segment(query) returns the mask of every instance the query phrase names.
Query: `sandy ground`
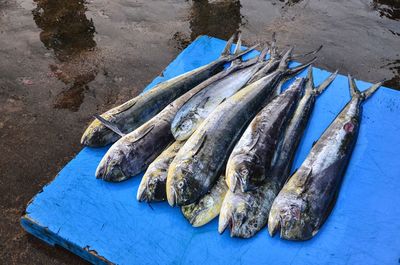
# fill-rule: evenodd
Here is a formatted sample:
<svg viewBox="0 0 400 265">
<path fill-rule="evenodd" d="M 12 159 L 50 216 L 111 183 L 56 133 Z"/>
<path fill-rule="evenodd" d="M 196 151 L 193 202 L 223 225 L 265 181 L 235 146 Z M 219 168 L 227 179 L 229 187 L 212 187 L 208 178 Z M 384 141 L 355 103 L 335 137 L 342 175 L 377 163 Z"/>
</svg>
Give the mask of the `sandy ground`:
<svg viewBox="0 0 400 265">
<path fill-rule="evenodd" d="M 368 0 L 335 1 L 319 0 L 263 1 L 259 0 L 235 1 L 184 1 L 162 0 L 148 1 L 100 0 L 96 1 L 60 0 L 1 0 L 0 8 L 0 212 L 0 264 L 78 264 L 86 262 L 64 250 L 52 248 L 24 232 L 18 222 L 28 202 L 47 183 L 52 180 L 57 173 L 81 148 L 79 141 L 82 132 L 93 114 L 102 112 L 136 95 L 185 47 L 199 35 L 204 34 L 226 39 L 233 33 L 240 30 L 247 45 L 259 42 L 263 44 L 270 40 L 272 32 L 276 31 L 279 47 L 284 48 L 295 44 L 297 52 L 309 51 L 323 44 L 316 66 L 330 70 L 340 69 L 340 73 L 350 73 L 358 78 L 373 82 L 386 78 L 388 86 L 400 89 L 400 5 L 398 1 Z"/>
</svg>

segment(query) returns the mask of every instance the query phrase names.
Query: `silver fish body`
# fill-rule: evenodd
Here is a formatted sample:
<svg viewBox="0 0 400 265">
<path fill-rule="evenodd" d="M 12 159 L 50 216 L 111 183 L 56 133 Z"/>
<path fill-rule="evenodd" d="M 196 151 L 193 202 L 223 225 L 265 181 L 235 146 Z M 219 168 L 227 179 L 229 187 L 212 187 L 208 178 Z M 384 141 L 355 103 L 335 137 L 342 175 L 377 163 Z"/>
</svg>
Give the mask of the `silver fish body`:
<svg viewBox="0 0 400 265">
<path fill-rule="evenodd" d="M 296 79 L 289 89 L 274 99 L 256 115 L 247 128 L 234 148 L 228 160 L 227 165 L 226 174 L 227 184 L 231 191 L 235 191 L 238 187 L 244 192 L 254 189 L 264 182 L 268 177 L 275 151 L 277 145 L 281 134 L 291 117 L 304 88 L 304 79 Z"/>
<path fill-rule="evenodd" d="M 175 140 L 170 129 L 172 121 L 175 116 L 177 111 L 181 108 L 184 103 L 197 93 L 213 83 L 228 75 L 233 71 L 238 69 L 241 65 L 236 65 L 217 74 L 198 85 L 181 96 L 170 104 L 154 117 L 132 132 L 124 136 L 112 145 L 98 165 L 96 172 L 96 177 L 108 181 L 119 182 L 127 179 L 144 171 L 151 162 L 170 144 Z"/>
<path fill-rule="evenodd" d="M 305 91 L 299 102 L 289 123 L 284 133 L 281 138 L 272 163 L 271 168 L 270 177 L 280 182 L 280 186 L 283 185 L 289 176 L 292 165 L 296 152 L 298 146 L 309 120 L 315 104 L 317 96 L 319 95 L 330 85 L 337 75 L 337 71 L 331 75 L 317 87 L 314 87 L 313 75 L 312 74 L 312 67 L 310 66 L 305 87 Z"/>
<path fill-rule="evenodd" d="M 168 80 L 157 85 L 149 91 L 138 96 L 102 114 L 101 117 L 115 125 L 124 133 L 128 133 L 138 128 L 166 107 L 170 103 L 194 87 L 222 70 L 224 64 L 231 61 L 252 50 L 254 47 L 242 52 L 232 55 L 230 53 L 230 48 L 233 40 L 233 36 L 228 42 L 221 56 L 213 62 Z M 83 134 L 81 139 L 81 143 L 88 146 L 95 147 L 105 146 L 118 140 L 121 137 L 107 127 L 96 118 L 88 127 Z"/>
<path fill-rule="evenodd" d="M 288 69 L 287 65 L 290 59 L 291 50 L 290 48 L 282 58 L 277 70 L 257 81 L 245 87 L 218 106 L 204 121 L 180 150 L 171 164 L 168 172 L 167 183 L 167 197 L 168 203 L 172 206 L 177 205 L 181 206 L 195 202 L 209 190 L 220 174 L 227 161 L 229 155 L 237 141 L 250 121 L 271 97 L 275 92 L 277 85 L 285 74 L 299 72 L 312 62 L 305 64 L 292 69 Z"/>
<path fill-rule="evenodd" d="M 211 189 L 209 193 L 208 193 L 198 201 L 194 203 L 181 207 L 182 212 L 186 219 L 191 223 L 193 227 L 199 227 L 204 225 L 208 223 L 218 216 L 225 196 L 228 190 L 224 176 L 221 176 L 215 185 Z"/>
<path fill-rule="evenodd" d="M 366 91 L 361 93 L 355 86 L 354 80 L 349 76 L 352 98 L 325 131 L 312 148 L 308 156 L 300 167 L 287 182 L 276 198 L 271 208 L 268 223 L 268 230 L 271 235 L 275 234 L 279 229 L 281 238 L 292 240 L 306 240 L 311 238 L 317 233 L 329 214 L 335 202 L 346 167 L 349 162 L 357 137 L 360 123 L 361 113 L 361 103 L 380 87 L 381 83 L 376 84 Z"/>
<path fill-rule="evenodd" d="M 172 123 L 171 130 L 176 140 L 184 140 L 188 139 L 209 114 L 222 102 L 240 90 L 263 64 L 261 62 L 244 69 L 242 69 L 216 82 L 200 92 L 193 97 L 179 110 Z"/>
<path fill-rule="evenodd" d="M 161 201 L 166 201 L 166 181 L 168 169 L 172 161 L 176 154 L 183 145 L 185 141 L 176 141 L 166 149 L 150 164 L 142 178 L 141 182 L 138 189 L 137 196 L 138 201 L 154 202 Z"/>
<path fill-rule="evenodd" d="M 309 118 L 317 94 L 321 93 L 332 82 L 336 75 L 332 75 L 317 88 L 313 86 L 312 69 L 310 66 L 305 92 L 298 103 L 289 123 L 280 129 L 285 132 L 281 135 L 280 148 L 275 148 L 275 154 L 270 169 L 266 170 L 266 176 L 264 182 L 260 184 L 254 189 L 246 192 L 236 189 L 234 193 L 230 192 L 223 204 L 221 211 L 219 225 L 219 231 L 222 233 L 228 226 L 230 229 L 231 236 L 244 238 L 248 238 L 253 236 L 267 224 L 270 209 L 275 198 L 285 182 L 290 171 L 292 161 L 299 141 Z M 229 169 L 229 161 L 227 167 Z M 245 215 L 245 218 L 240 217 Z"/>
<path fill-rule="evenodd" d="M 195 202 L 207 192 L 221 173 L 230 152 L 251 118 L 257 113 L 273 92 L 273 90 L 279 80 L 279 74 L 274 73 L 244 88 L 218 106 L 205 120 L 180 150 L 171 164 L 168 174 L 167 181 L 167 198 L 170 205 L 186 205 Z"/>
</svg>

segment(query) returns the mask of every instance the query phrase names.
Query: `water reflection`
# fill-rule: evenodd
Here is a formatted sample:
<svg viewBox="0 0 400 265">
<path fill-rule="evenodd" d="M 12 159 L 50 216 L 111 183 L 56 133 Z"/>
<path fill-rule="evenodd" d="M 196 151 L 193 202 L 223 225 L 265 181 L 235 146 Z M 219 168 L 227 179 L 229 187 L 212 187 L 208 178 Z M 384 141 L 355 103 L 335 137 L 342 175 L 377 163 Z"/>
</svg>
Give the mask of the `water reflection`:
<svg viewBox="0 0 400 265">
<path fill-rule="evenodd" d="M 224 39 L 228 39 L 231 35 L 239 30 L 242 22 L 242 17 L 240 11 L 241 5 L 239 0 L 222 0 L 210 2 L 206 0 L 195 0 L 191 7 L 190 25 L 191 33 L 191 40 L 193 40 L 200 35 L 207 35 Z"/>
<path fill-rule="evenodd" d="M 40 38 L 46 48 L 53 50 L 58 61 L 54 64 L 50 65 L 51 73 L 65 84 L 68 85 L 66 89 L 56 96 L 54 107 L 58 108 L 69 109 L 73 111 L 77 111 L 82 103 L 84 98 L 84 92 L 87 88 L 87 84 L 95 78 L 98 72 L 98 61 L 95 50 L 96 44 L 94 40 L 95 28 L 92 20 L 88 19 L 85 14 L 87 10 L 84 1 L 80 0 L 34 0 L 37 6 L 32 12 L 35 23 L 41 29 Z"/>
<path fill-rule="evenodd" d="M 386 81 L 384 84 L 386 86 L 391 88 L 400 89 L 400 60 L 396 60 L 392 62 L 391 62 L 384 66 L 387 68 L 392 71 L 393 75 L 394 75 L 391 79 Z"/>
<path fill-rule="evenodd" d="M 400 20 L 400 1 L 398 0 L 373 0 L 373 1 L 372 5 L 374 9 L 378 11 L 381 17 L 386 17 L 393 20 Z"/>
</svg>

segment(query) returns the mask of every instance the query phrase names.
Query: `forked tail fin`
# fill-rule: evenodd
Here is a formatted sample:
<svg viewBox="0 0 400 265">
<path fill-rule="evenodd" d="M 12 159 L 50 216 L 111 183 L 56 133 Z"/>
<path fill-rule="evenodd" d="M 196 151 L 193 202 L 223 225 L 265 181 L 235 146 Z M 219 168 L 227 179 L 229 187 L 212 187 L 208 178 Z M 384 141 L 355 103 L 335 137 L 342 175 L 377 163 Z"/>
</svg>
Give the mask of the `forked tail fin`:
<svg viewBox="0 0 400 265">
<path fill-rule="evenodd" d="M 306 90 L 311 90 L 317 95 L 321 94 L 333 81 L 336 77 L 338 72 L 338 70 L 337 70 L 333 73 L 326 79 L 317 87 L 314 86 L 313 74 L 312 65 L 310 65 L 308 70 L 307 77 Z"/>
<path fill-rule="evenodd" d="M 223 52 L 221 54 L 220 58 L 223 58 L 227 60 L 228 61 L 232 61 L 250 52 L 260 45 L 258 44 L 254 45 L 251 47 L 247 49 L 242 51 L 240 50 L 241 44 L 241 38 L 240 33 L 238 37 L 238 42 L 235 50 L 235 54 L 231 54 L 231 48 L 233 43 L 234 37 L 235 39 L 236 34 L 233 34 L 229 40 L 224 48 Z"/>
<path fill-rule="evenodd" d="M 372 94 L 378 90 L 383 83 L 385 81 L 382 81 L 372 85 L 371 87 L 367 89 L 362 92 L 358 89 L 354 79 L 349 73 L 348 77 L 349 81 L 350 91 L 351 97 L 360 97 L 364 100 L 368 99 Z"/>
</svg>

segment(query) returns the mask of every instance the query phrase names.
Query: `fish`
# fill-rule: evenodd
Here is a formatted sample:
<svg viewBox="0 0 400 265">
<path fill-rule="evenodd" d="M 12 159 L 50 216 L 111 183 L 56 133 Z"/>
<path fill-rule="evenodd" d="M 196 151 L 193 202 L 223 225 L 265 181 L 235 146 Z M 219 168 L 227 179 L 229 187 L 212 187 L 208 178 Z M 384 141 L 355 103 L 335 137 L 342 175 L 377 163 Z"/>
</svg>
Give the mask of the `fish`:
<svg viewBox="0 0 400 265">
<path fill-rule="evenodd" d="M 286 129 L 279 142 L 271 167 L 270 177 L 279 181 L 281 187 L 286 181 L 288 177 L 289 177 L 296 151 L 309 120 L 315 104 L 317 97 L 325 91 L 337 76 L 338 71 L 333 73 L 317 87 L 314 86 L 312 67 L 311 65 L 308 70 L 304 94 L 300 100 L 292 117 Z"/>
<path fill-rule="evenodd" d="M 230 191 L 223 203 L 219 220 L 218 232 L 222 233 L 229 225 L 232 237 L 249 238 L 253 236 L 263 228 L 267 224 L 270 209 L 274 200 L 287 179 L 296 149 L 303 133 L 308 120 L 317 95 L 321 93 L 329 86 L 336 76 L 337 72 L 329 76 L 322 84 L 315 89 L 312 74 L 312 67 L 310 66 L 305 84 L 305 91 L 286 127 L 281 129 L 284 131 L 280 137 L 280 148 L 276 148 L 274 158 L 268 171 L 264 182 L 258 185 L 255 189 L 244 192 L 240 189 L 236 189 L 235 192 Z M 242 216 L 246 216 L 244 220 Z"/>
<path fill-rule="evenodd" d="M 235 72 L 216 82 L 199 92 L 184 104 L 175 117 L 172 123 L 171 130 L 176 140 L 187 140 L 204 120 L 215 108 L 217 106 L 242 88 L 255 73 L 267 63 L 264 60 L 266 54 L 268 50 L 268 47 L 260 54 L 258 62 L 248 67 Z"/>
<path fill-rule="evenodd" d="M 194 203 L 181 207 L 181 210 L 184 216 L 190 223 L 194 227 L 199 227 L 204 225 L 208 223 L 214 219 L 220 212 L 222 202 L 229 188 L 226 185 L 225 177 L 222 175 L 217 182 L 211 189 L 207 194 L 198 201 Z"/>
<path fill-rule="evenodd" d="M 256 115 L 242 135 L 229 156 L 226 169 L 226 179 L 229 189 L 233 192 L 239 188 L 244 192 L 256 189 L 261 184 L 269 177 L 269 173 L 276 148 L 278 144 L 281 132 L 285 127 L 292 116 L 298 101 L 303 92 L 304 82 L 304 78 L 297 78 L 287 90 L 275 98 Z"/>
<path fill-rule="evenodd" d="M 249 122 L 270 98 L 273 93 L 274 89 L 285 74 L 296 73 L 308 66 L 314 59 L 306 64 L 297 67 L 293 69 L 288 69 L 287 65 L 290 59 L 292 49 L 289 49 L 283 57 L 277 70 L 242 89 L 219 105 L 204 121 L 181 148 L 172 162 L 168 171 L 167 182 L 167 197 L 168 203 L 172 206 L 176 205 L 180 206 L 190 204 L 196 201 L 200 198 L 210 189 L 217 179 L 221 172 L 232 149 Z"/>
<path fill-rule="evenodd" d="M 279 190 L 274 182 L 267 181 L 258 188 L 247 192 L 243 192 L 239 189 L 234 192 L 228 189 L 222 204 L 218 222 L 218 231 L 221 235 L 229 226 L 231 237 L 248 238 L 252 237 L 266 225 L 270 208 L 275 197 Z"/>
<path fill-rule="evenodd" d="M 161 83 L 157 85 L 150 90 L 100 115 L 104 119 L 117 126 L 122 133 L 126 134 L 131 132 L 138 128 L 165 108 L 170 103 L 197 85 L 223 70 L 225 64 L 234 60 L 253 50 L 257 45 L 248 49 L 232 55 L 230 51 L 235 35 L 233 35 L 227 43 L 220 57 L 206 65 L 202 66 Z M 102 147 L 116 142 L 121 136 L 106 126 L 96 118 L 90 124 L 84 132 L 81 138 L 81 144 L 92 147 Z"/>
<path fill-rule="evenodd" d="M 137 195 L 137 200 L 141 202 L 144 201 L 149 202 L 166 201 L 166 181 L 168 169 L 172 161 L 176 154 L 183 145 L 185 141 L 176 141 L 162 152 L 149 166 L 143 176 L 138 188 Z"/>
<path fill-rule="evenodd" d="M 235 71 L 247 66 L 253 61 L 249 60 L 240 64 L 235 64 L 208 79 L 187 92 L 175 100 L 154 117 L 135 130 L 127 134 L 122 137 L 110 147 L 100 162 L 95 173 L 97 179 L 102 179 L 106 181 L 117 182 L 123 181 L 144 171 L 151 162 L 170 144 L 175 140 L 170 130 L 172 121 L 176 114 L 183 104 L 197 93 L 208 86 Z M 107 127 L 112 129 L 112 126 Z"/>
<path fill-rule="evenodd" d="M 289 179 L 275 199 L 271 208 L 268 220 L 268 231 L 272 237 L 279 229 L 281 238 L 289 240 L 307 240 L 315 236 L 329 215 L 334 205 L 340 189 L 342 179 L 344 175 L 357 139 L 361 119 L 362 103 L 372 95 L 382 85 L 382 81 L 361 92 L 357 87 L 353 78 L 349 75 L 349 82 L 351 99 L 340 112 L 324 132 L 317 142 L 312 147 L 308 155 L 302 164 Z"/>
</svg>

